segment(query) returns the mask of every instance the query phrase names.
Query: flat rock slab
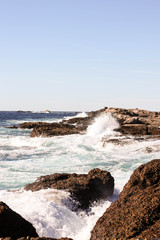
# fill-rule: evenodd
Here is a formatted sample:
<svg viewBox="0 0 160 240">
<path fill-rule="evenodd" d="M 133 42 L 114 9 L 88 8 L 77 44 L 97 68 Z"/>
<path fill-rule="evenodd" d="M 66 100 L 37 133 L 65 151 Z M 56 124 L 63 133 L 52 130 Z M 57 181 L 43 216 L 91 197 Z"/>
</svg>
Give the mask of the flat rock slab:
<svg viewBox="0 0 160 240">
<path fill-rule="evenodd" d="M 160 239 L 160 159 L 158 159 L 142 165 L 134 171 L 130 179 L 124 188 L 120 195 L 120 198 L 111 205 L 97 222 L 91 233 L 91 240 L 106 240 L 133 239 L 135 240 L 140 239 L 151 240 Z"/>
<path fill-rule="evenodd" d="M 67 190 L 71 193 L 71 197 L 80 203 L 77 207 L 83 209 L 87 209 L 91 203 L 99 199 L 104 199 L 112 195 L 113 194 L 114 184 L 114 179 L 108 171 L 103 171 L 97 168 L 92 170 L 87 174 L 78 174 L 72 173 L 74 174 L 62 173 L 63 174 L 56 173 L 51 175 L 43 176 L 39 177 L 36 182 L 29 184 L 28 184 L 23 188 L 26 190 L 37 191 L 41 189 L 45 189 L 52 188 L 60 190 Z"/>
<path fill-rule="evenodd" d="M 9 208 L 5 203 L 1 202 L 0 203 L 0 238 L 3 237 L 10 237 L 13 239 L 19 238 L 22 237 L 30 236 L 34 237 L 38 237 L 38 236 L 35 229 L 32 225 L 32 224 L 27 221 L 18 214 Z"/>
</svg>

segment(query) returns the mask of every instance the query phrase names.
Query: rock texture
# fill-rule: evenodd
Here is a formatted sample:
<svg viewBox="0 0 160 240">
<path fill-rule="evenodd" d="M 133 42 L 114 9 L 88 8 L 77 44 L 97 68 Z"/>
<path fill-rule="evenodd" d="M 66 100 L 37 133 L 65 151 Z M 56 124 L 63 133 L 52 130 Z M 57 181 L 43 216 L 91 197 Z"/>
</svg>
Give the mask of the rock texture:
<svg viewBox="0 0 160 240">
<path fill-rule="evenodd" d="M 78 208 L 87 209 L 92 202 L 99 199 L 106 198 L 114 193 L 113 192 L 114 184 L 114 180 L 110 173 L 107 171 L 103 171 L 97 168 L 92 170 L 87 174 L 69 174 L 65 173 L 59 174 L 58 173 L 50 175 L 44 176 L 39 177 L 36 182 L 29 184 L 25 186 L 25 190 L 37 191 L 41 189 L 53 188 L 56 189 L 63 190 L 67 190 L 71 193 L 71 197 L 79 202 L 79 206 L 77 206 Z"/>
<path fill-rule="evenodd" d="M 38 237 L 37 233 L 36 233 L 35 229 L 32 225 L 32 224 L 27 221 L 18 214 L 9 208 L 5 203 L 1 202 L 0 203 L 0 237 L 10 237 L 13 239 L 29 236 L 34 237 Z"/>
<path fill-rule="evenodd" d="M 97 222 L 91 233 L 91 240 L 116 240 L 132 239 L 136 240 L 140 239 L 151 240 L 160 239 L 160 159 L 158 159 L 142 165 L 137 169 L 133 173 L 130 179 L 124 188 L 120 195 L 120 198 L 109 207 L 101 218 Z"/>
<path fill-rule="evenodd" d="M 68 124 L 56 123 L 51 123 L 53 124 L 48 124 L 40 126 L 38 126 L 34 127 L 34 128 L 30 136 L 33 137 L 38 137 L 40 136 L 45 137 L 54 136 L 67 135 L 76 134 L 80 133 L 80 129 L 79 129 L 73 125 Z"/>
</svg>

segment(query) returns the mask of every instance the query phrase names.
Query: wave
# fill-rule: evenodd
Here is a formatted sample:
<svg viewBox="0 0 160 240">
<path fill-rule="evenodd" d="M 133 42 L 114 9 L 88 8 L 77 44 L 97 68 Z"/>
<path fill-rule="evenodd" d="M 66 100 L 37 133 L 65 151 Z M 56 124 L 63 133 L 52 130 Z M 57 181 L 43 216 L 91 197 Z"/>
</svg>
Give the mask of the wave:
<svg viewBox="0 0 160 240">
<path fill-rule="evenodd" d="M 94 123 L 88 127 L 87 131 L 87 135 L 91 136 L 102 135 L 113 135 L 115 133 L 114 130 L 114 129 L 119 128 L 119 124 L 118 121 L 114 118 L 112 116 L 109 112 L 106 116 L 106 113 L 105 115 L 103 114 L 95 119 Z"/>
<path fill-rule="evenodd" d="M 65 120 L 68 120 L 74 118 L 84 118 L 88 116 L 89 115 L 85 112 L 80 112 L 82 113 L 79 113 L 75 116 L 64 117 Z"/>
<path fill-rule="evenodd" d="M 65 203 L 69 200 L 69 195 L 67 192 L 58 190 L 49 189 L 47 190 L 42 190 L 35 192 L 19 190 L 20 191 L 0 191 L 0 199 L 6 203 L 12 209 L 18 213 L 24 218 L 33 224 L 39 236 L 56 238 L 65 237 L 69 237 L 75 240 L 88 240 L 90 237 L 90 232 L 95 224 L 96 222 L 113 200 L 113 198 L 109 201 L 103 201 L 97 205 L 96 204 L 91 208 L 91 212 L 88 214 L 82 211 L 77 214 L 69 209 Z"/>
</svg>

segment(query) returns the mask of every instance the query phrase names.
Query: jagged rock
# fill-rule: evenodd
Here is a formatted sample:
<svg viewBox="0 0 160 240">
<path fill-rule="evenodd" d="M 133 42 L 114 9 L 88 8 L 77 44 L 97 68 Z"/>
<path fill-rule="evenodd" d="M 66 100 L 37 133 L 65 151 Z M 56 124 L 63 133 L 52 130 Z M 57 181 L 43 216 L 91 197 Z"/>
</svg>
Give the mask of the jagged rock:
<svg viewBox="0 0 160 240">
<path fill-rule="evenodd" d="M 156 159 L 158 160 L 153 160 L 148 163 L 142 165 L 134 171 L 130 178 L 128 182 L 121 193 L 119 199 L 113 203 L 111 205 L 97 222 L 91 233 L 91 240 L 119 240 L 132 239 L 136 240 L 139 239 L 151 240 L 160 239 L 160 159 Z"/>
<path fill-rule="evenodd" d="M 74 174 L 76 173 L 70 174 L 65 173 L 59 174 L 57 173 L 55 174 L 44 176 L 39 177 L 36 182 L 29 184 L 28 184 L 23 188 L 26 190 L 37 191 L 41 189 L 53 188 L 56 189 L 63 190 L 67 190 L 71 193 L 71 197 L 78 201 L 80 203 L 79 204 L 78 208 L 87 209 L 92 202 L 99 199 L 104 199 L 113 194 L 114 183 L 114 179 L 108 171 L 103 171 L 97 168 L 92 170 L 87 174 Z"/>
<path fill-rule="evenodd" d="M 27 221 L 18 214 L 9 208 L 5 203 L 1 202 L 0 203 L 0 237 L 10 237 L 13 239 L 30 236 L 34 237 L 38 237 L 38 236 L 35 229 L 32 225 L 32 224 Z"/>
</svg>

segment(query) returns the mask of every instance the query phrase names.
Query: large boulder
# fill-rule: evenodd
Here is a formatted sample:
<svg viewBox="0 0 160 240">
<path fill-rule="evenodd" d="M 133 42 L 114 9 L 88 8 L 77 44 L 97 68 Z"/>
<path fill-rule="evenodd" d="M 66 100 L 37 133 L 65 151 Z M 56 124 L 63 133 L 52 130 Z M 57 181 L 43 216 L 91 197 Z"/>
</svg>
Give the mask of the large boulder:
<svg viewBox="0 0 160 240">
<path fill-rule="evenodd" d="M 5 203 L 1 202 L 0 203 L 0 238 L 5 237 L 10 237 L 13 239 L 30 236 L 33 237 L 38 237 L 38 236 L 35 229 L 32 225 L 32 224 L 27 221 L 18 214 L 9 208 Z"/>
<path fill-rule="evenodd" d="M 142 165 L 134 171 L 130 179 L 124 188 L 120 195 L 120 198 L 109 207 L 103 215 L 97 222 L 91 233 L 91 240 L 101 240 L 138 239 L 143 239 L 147 240 L 160 239 L 160 159 L 158 159 Z"/>
<path fill-rule="evenodd" d="M 64 173 L 60 174 L 56 173 L 51 175 L 43 176 L 39 177 L 36 182 L 29 184 L 25 185 L 25 190 L 37 191 L 41 189 L 45 189 L 52 188 L 62 190 L 67 190 L 71 193 L 71 197 L 78 201 L 79 202 L 79 206 L 77 206 L 78 208 L 87 209 L 91 203 L 99 199 L 104 199 L 113 194 L 114 183 L 114 179 L 108 171 L 103 171 L 97 168 L 92 170 L 87 174 L 74 174 L 76 173 L 70 174 Z"/>
</svg>

